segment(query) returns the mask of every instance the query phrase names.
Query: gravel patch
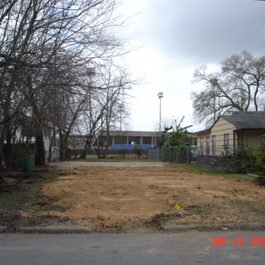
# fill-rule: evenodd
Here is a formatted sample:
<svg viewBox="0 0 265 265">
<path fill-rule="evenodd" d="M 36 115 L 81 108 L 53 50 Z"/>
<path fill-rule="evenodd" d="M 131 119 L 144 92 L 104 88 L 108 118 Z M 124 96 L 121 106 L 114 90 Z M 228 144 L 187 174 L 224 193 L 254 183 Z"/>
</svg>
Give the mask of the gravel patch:
<svg viewBox="0 0 265 265">
<path fill-rule="evenodd" d="M 90 162 L 68 161 L 64 161 L 62 162 L 53 162 L 48 164 L 49 167 L 74 167 L 85 166 L 90 167 L 94 166 L 99 167 L 162 167 L 166 165 L 167 163 L 162 162 L 158 161 L 150 162 L 137 162 L 133 161 L 119 162 L 104 162 L 106 161 L 98 162 Z"/>
</svg>

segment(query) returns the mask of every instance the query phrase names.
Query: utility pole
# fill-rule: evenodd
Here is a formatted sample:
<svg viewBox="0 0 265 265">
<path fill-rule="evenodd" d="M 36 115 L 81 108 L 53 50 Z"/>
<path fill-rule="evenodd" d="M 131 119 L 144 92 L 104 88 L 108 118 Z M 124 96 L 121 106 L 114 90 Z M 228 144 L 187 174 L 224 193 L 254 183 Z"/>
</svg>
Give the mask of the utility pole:
<svg viewBox="0 0 265 265">
<path fill-rule="evenodd" d="M 160 99 L 160 105 L 159 120 L 159 138 L 161 138 L 161 98 L 163 98 L 163 92 L 159 92 L 158 95 L 158 99 Z"/>
</svg>

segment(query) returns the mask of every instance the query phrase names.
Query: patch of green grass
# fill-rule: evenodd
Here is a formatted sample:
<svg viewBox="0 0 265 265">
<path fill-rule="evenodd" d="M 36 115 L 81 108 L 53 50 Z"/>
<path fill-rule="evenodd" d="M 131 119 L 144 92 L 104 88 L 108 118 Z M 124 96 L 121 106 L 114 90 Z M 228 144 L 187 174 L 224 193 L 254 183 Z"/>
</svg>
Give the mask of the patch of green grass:
<svg viewBox="0 0 265 265">
<path fill-rule="evenodd" d="M 24 205 L 32 198 L 27 194 L 19 193 L 12 192 L 10 193 L 0 193 L 0 208 L 12 208 L 16 207 L 18 209 L 23 209 Z"/>
<path fill-rule="evenodd" d="M 70 158 L 71 160 L 86 161 L 93 161 L 91 162 L 100 161 L 112 161 L 110 162 L 117 161 L 148 161 L 157 162 L 153 160 L 147 160 L 146 158 L 146 154 L 143 154 L 139 159 L 137 154 L 116 154 L 110 155 L 112 154 L 108 155 L 107 155 L 105 159 L 99 159 L 97 155 L 88 155 L 87 154 L 86 159 L 81 159 L 79 160 L 80 155 L 71 155 Z"/>
<path fill-rule="evenodd" d="M 233 206 L 239 210 L 237 211 L 239 211 L 244 214 L 245 218 L 247 219 L 251 216 L 255 216 L 255 220 L 259 222 L 264 222 L 265 214 L 265 205 L 259 203 L 246 201 L 240 200 L 232 200 L 230 201 Z"/>
<path fill-rule="evenodd" d="M 259 204 L 260 203 L 255 203 L 247 201 L 239 200 L 231 200 L 231 203 L 236 206 L 239 207 L 244 210 L 249 211 L 247 212 L 258 213 L 263 214 L 265 217 L 265 205 Z"/>
<path fill-rule="evenodd" d="M 16 200 L 16 196 L 13 194 L 0 193 L 0 207 L 3 208 L 4 208 L 12 206 L 12 202 Z"/>
<path fill-rule="evenodd" d="M 179 164 L 175 164 L 171 163 L 170 166 L 174 166 L 187 169 L 188 170 L 201 174 L 211 175 L 223 177 L 237 181 L 252 181 L 256 178 L 248 175 L 231 173 L 217 171 L 205 169 L 200 167 L 196 165 Z"/>
<path fill-rule="evenodd" d="M 36 188 L 41 187 L 49 183 L 55 182 L 54 181 L 63 174 L 65 174 L 58 170 L 50 170 L 46 172 L 41 174 L 41 175 L 43 178 L 43 180 L 41 181 L 36 182 L 28 184 L 31 188 Z"/>
<path fill-rule="evenodd" d="M 203 212 L 203 211 L 202 207 L 198 206 L 194 207 L 192 207 L 190 208 L 190 212 L 194 214 L 199 214 Z"/>
<path fill-rule="evenodd" d="M 80 155 L 76 155 L 75 157 L 75 155 L 71 155 L 70 158 L 72 160 L 76 160 L 83 161 L 96 159 L 97 160 L 98 159 L 97 155 L 88 155 L 87 154 L 86 159 L 81 159 L 79 160 Z"/>
<path fill-rule="evenodd" d="M 6 209 L 11 212 L 19 210 L 35 211 L 42 208 L 38 203 L 44 200 L 44 196 L 39 188 L 43 186 L 48 183 L 50 183 L 54 181 L 60 176 L 65 173 L 63 171 L 47 169 L 40 169 L 38 168 L 31 171 L 33 174 L 31 174 L 33 182 L 29 183 L 23 181 L 13 186 L 8 186 L 0 192 L 0 209 Z M 59 209 L 63 210 L 67 209 L 67 207 L 62 207 Z M 52 209 L 43 209 L 43 211 L 50 210 Z M 36 172 L 36 177 L 34 174 Z"/>
</svg>

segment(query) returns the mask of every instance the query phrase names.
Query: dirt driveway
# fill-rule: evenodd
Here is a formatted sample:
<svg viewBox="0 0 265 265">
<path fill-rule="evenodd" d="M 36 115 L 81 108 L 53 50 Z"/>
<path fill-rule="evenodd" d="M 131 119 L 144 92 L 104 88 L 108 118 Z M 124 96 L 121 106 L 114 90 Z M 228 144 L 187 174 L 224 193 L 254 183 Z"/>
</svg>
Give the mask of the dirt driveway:
<svg viewBox="0 0 265 265">
<path fill-rule="evenodd" d="M 153 163 L 119 162 L 113 163 L 101 162 L 97 163 L 87 162 L 75 164 L 67 163 L 50 165 L 67 170 L 67 175 L 61 177 L 56 181 L 43 187 L 44 194 L 54 201 L 54 205 L 65 206 L 66 212 L 55 211 L 50 213 L 65 219 L 75 220 L 81 225 L 91 227 L 96 230 L 107 229 L 113 229 L 125 231 L 141 227 L 158 227 L 164 224 L 170 225 L 183 224 L 206 224 L 259 223 L 264 220 L 264 206 L 265 189 L 249 181 L 239 182 L 218 177 L 194 173 L 179 167 L 169 166 L 163 163 Z M 258 214 L 258 209 L 261 209 L 262 215 Z M 176 204 L 181 207 L 177 211 Z"/>
</svg>

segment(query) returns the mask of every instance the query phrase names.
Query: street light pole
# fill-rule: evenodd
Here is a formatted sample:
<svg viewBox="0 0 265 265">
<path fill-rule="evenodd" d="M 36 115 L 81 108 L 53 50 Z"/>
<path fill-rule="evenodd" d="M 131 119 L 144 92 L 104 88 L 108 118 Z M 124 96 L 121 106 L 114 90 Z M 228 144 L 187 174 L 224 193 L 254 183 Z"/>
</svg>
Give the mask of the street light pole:
<svg viewBox="0 0 265 265">
<path fill-rule="evenodd" d="M 160 99 L 160 107 L 159 122 L 159 138 L 161 138 L 161 98 L 163 98 L 163 92 L 159 92 L 158 95 L 158 99 Z"/>
</svg>

